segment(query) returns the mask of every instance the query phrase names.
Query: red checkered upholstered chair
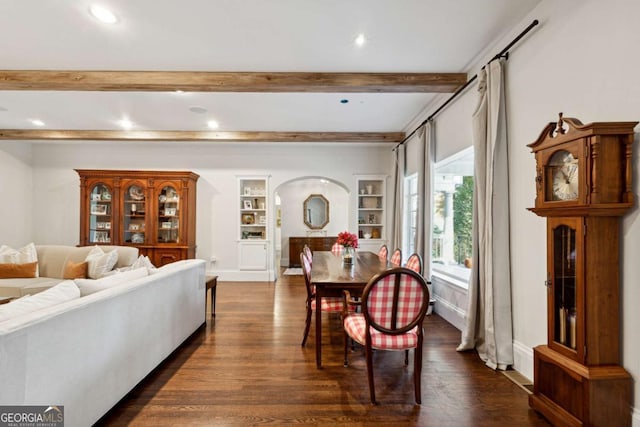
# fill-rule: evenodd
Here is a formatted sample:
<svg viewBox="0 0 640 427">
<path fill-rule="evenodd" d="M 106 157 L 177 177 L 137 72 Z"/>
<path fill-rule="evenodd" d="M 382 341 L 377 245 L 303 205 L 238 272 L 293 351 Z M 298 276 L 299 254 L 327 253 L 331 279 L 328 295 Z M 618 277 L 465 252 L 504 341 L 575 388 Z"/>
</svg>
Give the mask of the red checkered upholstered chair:
<svg viewBox="0 0 640 427">
<path fill-rule="evenodd" d="M 414 349 L 414 378 L 416 403 L 421 404 L 421 395 L 420 384 L 422 364 L 423 322 L 429 303 L 429 291 L 424 278 L 419 274 L 407 268 L 400 267 L 387 270 L 373 277 L 364 289 L 361 302 L 361 312 L 346 313 L 343 322 L 345 333 L 344 364 L 348 367 L 348 337 L 364 346 L 371 402 L 376 404 L 372 360 L 372 349 L 398 351 L 405 350 L 405 365 L 408 365 L 408 349 Z M 349 301 L 349 294 L 345 291 L 345 307 Z"/>
<path fill-rule="evenodd" d="M 414 254 L 410 255 L 406 262 L 404 266 L 418 273 L 418 274 L 422 274 L 422 259 L 419 253 L 412 253 Z"/>
<path fill-rule="evenodd" d="M 308 336 L 310 328 L 312 313 L 316 308 L 315 293 L 315 288 L 311 283 L 311 262 L 301 251 L 300 257 L 307 293 L 306 305 L 307 313 L 304 334 L 301 346 L 305 346 Z M 321 300 L 321 310 L 324 312 L 343 312 L 343 298 L 339 297 L 323 297 Z"/>
<path fill-rule="evenodd" d="M 378 256 L 381 258 L 386 260 L 388 256 L 388 250 L 386 245 L 382 245 L 379 250 L 378 252 Z"/>
<path fill-rule="evenodd" d="M 402 254 L 401 249 L 397 248 L 396 248 L 392 254 L 390 260 L 391 263 L 396 265 L 400 266 L 402 261 Z"/>
<path fill-rule="evenodd" d="M 341 254 L 344 248 L 342 245 L 337 242 L 335 243 L 334 243 L 332 247 L 331 252 L 335 254 Z"/>
</svg>

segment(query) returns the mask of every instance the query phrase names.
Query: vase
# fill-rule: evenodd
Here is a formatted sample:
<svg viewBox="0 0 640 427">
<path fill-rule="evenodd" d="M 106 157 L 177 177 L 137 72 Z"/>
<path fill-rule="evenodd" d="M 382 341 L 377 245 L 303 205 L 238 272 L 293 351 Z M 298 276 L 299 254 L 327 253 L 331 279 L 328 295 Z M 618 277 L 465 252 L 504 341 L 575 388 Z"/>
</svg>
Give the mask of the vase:
<svg viewBox="0 0 640 427">
<path fill-rule="evenodd" d="M 350 246 L 344 246 L 342 254 L 343 263 L 346 265 L 350 265 L 353 264 L 355 256 L 355 248 Z"/>
</svg>

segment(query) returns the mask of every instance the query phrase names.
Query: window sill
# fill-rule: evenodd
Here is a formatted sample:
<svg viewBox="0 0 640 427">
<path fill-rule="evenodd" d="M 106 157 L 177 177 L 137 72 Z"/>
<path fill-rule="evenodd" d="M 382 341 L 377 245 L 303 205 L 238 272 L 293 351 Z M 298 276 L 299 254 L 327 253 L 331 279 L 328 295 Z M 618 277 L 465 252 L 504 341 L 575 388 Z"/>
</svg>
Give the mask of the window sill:
<svg viewBox="0 0 640 427">
<path fill-rule="evenodd" d="M 445 271 L 432 269 L 432 276 L 438 279 L 442 282 L 446 283 L 446 284 L 460 289 L 466 291 L 468 290 L 468 278 L 462 278 L 458 276 L 455 276 Z"/>
</svg>

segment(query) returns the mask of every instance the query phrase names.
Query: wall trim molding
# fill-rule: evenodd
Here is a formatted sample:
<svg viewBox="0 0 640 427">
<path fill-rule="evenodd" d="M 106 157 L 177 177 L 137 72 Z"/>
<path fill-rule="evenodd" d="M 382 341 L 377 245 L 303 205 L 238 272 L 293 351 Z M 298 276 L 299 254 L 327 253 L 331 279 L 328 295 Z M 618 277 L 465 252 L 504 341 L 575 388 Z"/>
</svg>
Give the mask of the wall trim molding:
<svg viewBox="0 0 640 427">
<path fill-rule="evenodd" d="M 466 311 L 458 307 L 446 300 L 441 298 L 437 295 L 435 295 L 436 302 L 434 308 L 435 313 L 461 331 L 464 327 Z"/>
<path fill-rule="evenodd" d="M 514 364 L 513 368 L 528 379 L 533 382 L 533 348 L 527 346 L 521 342 L 513 339 L 513 350 Z"/>
</svg>

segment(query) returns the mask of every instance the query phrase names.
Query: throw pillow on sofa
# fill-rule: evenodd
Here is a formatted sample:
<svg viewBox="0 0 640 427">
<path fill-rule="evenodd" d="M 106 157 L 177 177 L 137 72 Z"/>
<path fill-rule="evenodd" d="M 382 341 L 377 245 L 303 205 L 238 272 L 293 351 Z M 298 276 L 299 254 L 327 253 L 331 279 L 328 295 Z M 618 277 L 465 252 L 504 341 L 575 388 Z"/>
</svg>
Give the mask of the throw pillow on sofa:
<svg viewBox="0 0 640 427">
<path fill-rule="evenodd" d="M 147 276 L 148 272 L 146 268 L 138 268 L 130 271 L 119 272 L 96 280 L 86 279 L 76 279 L 75 282 L 79 289 L 81 296 L 85 296 L 123 284 L 128 283 L 136 279 Z"/>
<path fill-rule="evenodd" d="M 37 262 L 37 255 L 36 248 L 34 243 L 30 243 L 25 246 L 17 250 L 5 245 L 0 246 L 0 263 L 15 264 L 23 264 L 28 263 Z M 39 277 L 38 273 L 38 269 L 36 269 L 35 277 Z"/>
<path fill-rule="evenodd" d="M 153 274 L 157 268 L 153 265 L 148 256 L 140 255 L 131 265 L 124 267 L 117 268 L 109 272 L 105 273 L 102 277 L 105 277 L 117 274 L 123 272 L 134 270 L 142 267 L 147 268 L 149 274 Z"/>
<path fill-rule="evenodd" d="M 65 302 L 71 300 L 76 299 L 80 297 L 80 290 L 73 281 L 67 280 L 56 285 L 51 288 L 33 295 L 29 295 L 10 302 L 6 304 L 0 305 L 0 322 L 4 321 L 19 315 L 28 313 Z"/>
<path fill-rule="evenodd" d="M 105 275 L 107 272 L 111 271 L 117 262 L 118 254 L 115 250 L 105 253 L 100 247 L 96 245 L 91 250 L 85 259 L 88 263 L 88 270 L 87 277 L 94 279 L 98 279 Z"/>
<path fill-rule="evenodd" d="M 0 279 L 15 278 L 35 278 L 37 270 L 37 262 L 32 262 L 30 263 L 15 264 L 13 263 L 0 263 Z"/>
<path fill-rule="evenodd" d="M 78 263 L 69 260 L 65 265 L 63 272 L 63 279 L 82 279 L 87 278 L 88 272 L 88 262 L 86 261 Z"/>
</svg>

